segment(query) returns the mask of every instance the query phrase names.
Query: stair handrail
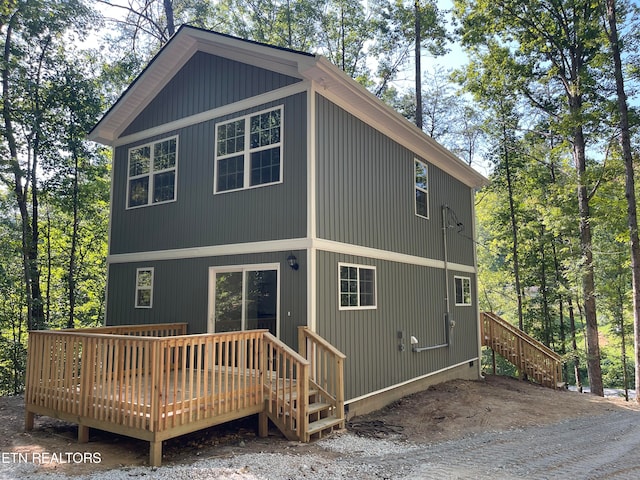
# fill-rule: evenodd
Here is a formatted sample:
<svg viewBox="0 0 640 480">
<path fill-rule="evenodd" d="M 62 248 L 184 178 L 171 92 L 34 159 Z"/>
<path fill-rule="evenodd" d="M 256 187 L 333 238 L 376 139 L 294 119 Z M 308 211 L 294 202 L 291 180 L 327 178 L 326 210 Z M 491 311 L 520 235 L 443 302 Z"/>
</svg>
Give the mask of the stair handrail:
<svg viewBox="0 0 640 480">
<path fill-rule="evenodd" d="M 300 326 L 298 330 L 298 348 L 301 355 L 309 361 L 310 365 L 309 373 L 310 381 L 323 397 L 334 409 L 334 416 L 344 422 L 344 407 L 345 401 L 344 378 L 344 361 L 347 356 L 322 337 L 305 326 Z M 340 428 L 345 427 L 342 422 Z"/>
<path fill-rule="evenodd" d="M 263 389 L 265 397 L 265 406 L 267 415 L 278 427 L 289 440 L 305 440 L 307 436 L 308 426 L 306 419 L 309 400 L 308 396 L 309 386 L 309 361 L 296 352 L 280 340 L 267 331 L 263 335 L 262 368 L 263 372 Z"/>
<path fill-rule="evenodd" d="M 563 362 L 562 357 L 548 347 L 518 328 L 514 326 L 494 313 L 492 312 L 482 312 L 481 315 L 488 318 L 507 330 L 520 338 L 535 348 L 541 351 L 554 360 L 561 363 Z M 482 322 L 483 326 L 483 335 L 484 333 L 484 322 Z"/>
</svg>

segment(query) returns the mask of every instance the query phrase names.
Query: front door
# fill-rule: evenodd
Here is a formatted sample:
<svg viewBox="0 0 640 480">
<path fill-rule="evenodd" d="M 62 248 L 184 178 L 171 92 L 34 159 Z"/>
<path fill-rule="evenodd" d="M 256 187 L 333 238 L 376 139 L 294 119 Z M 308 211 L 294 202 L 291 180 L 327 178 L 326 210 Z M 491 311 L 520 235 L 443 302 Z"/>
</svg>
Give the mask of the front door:
<svg viewBox="0 0 640 480">
<path fill-rule="evenodd" d="M 208 332 L 213 333 L 257 329 L 268 329 L 273 335 L 278 336 L 279 300 L 279 264 L 269 264 L 267 265 L 235 266 L 231 267 L 210 267 L 209 278 L 209 315 Z"/>
</svg>

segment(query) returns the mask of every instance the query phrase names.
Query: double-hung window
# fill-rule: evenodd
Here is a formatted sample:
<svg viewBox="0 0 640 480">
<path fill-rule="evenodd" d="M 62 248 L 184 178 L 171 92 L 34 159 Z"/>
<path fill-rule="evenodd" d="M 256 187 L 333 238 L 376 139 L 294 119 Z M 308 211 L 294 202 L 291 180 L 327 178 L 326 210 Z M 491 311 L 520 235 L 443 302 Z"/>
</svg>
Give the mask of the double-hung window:
<svg viewBox="0 0 640 480">
<path fill-rule="evenodd" d="M 454 276 L 455 288 L 455 302 L 456 306 L 471 306 L 471 285 L 469 277 Z"/>
<path fill-rule="evenodd" d="M 152 308 L 153 300 L 153 291 L 154 271 L 154 267 L 146 267 L 144 268 L 137 268 L 136 273 L 135 307 L 136 308 Z"/>
<path fill-rule="evenodd" d="M 426 164 L 419 160 L 415 159 L 415 215 L 429 219 L 429 201 L 428 178 L 428 168 Z"/>
<path fill-rule="evenodd" d="M 339 273 L 339 309 L 376 309 L 376 271 L 375 267 L 339 263 L 338 267 Z"/>
<path fill-rule="evenodd" d="M 170 202 L 176 200 L 177 156 L 177 136 L 128 149 L 128 173 L 127 208 L 132 208 L 155 204 Z"/>
<path fill-rule="evenodd" d="M 215 193 L 227 192 L 278 183 L 282 181 L 282 134 L 283 108 L 281 107 L 251 114 L 216 125 L 215 144 Z"/>
</svg>

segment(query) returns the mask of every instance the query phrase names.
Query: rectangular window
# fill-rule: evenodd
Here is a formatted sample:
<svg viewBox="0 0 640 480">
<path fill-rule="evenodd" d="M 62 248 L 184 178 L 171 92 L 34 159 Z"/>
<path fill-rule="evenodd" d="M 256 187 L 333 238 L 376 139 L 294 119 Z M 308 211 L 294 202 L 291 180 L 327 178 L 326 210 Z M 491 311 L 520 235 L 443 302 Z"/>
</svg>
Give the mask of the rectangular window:
<svg viewBox="0 0 640 480">
<path fill-rule="evenodd" d="M 415 215 L 429 219 L 429 202 L 428 179 L 428 168 L 426 164 L 419 160 L 415 159 Z"/>
<path fill-rule="evenodd" d="M 129 149 L 128 156 L 128 173 L 127 208 L 133 208 L 155 204 L 170 202 L 176 199 L 177 142 L 177 137 L 170 138 Z"/>
<path fill-rule="evenodd" d="M 226 192 L 282 182 L 282 133 L 283 107 L 252 114 L 217 125 L 215 139 L 215 156 L 216 160 L 214 193 Z"/>
<path fill-rule="evenodd" d="M 471 285 L 469 277 L 464 277 L 454 276 L 455 288 L 455 306 L 471 306 Z"/>
<path fill-rule="evenodd" d="M 136 308 L 152 308 L 153 296 L 154 267 L 146 267 L 144 268 L 137 268 L 136 273 L 135 307 Z"/>
<path fill-rule="evenodd" d="M 375 267 L 346 264 L 339 263 L 338 267 L 339 273 L 339 309 L 376 309 L 376 271 Z"/>
</svg>

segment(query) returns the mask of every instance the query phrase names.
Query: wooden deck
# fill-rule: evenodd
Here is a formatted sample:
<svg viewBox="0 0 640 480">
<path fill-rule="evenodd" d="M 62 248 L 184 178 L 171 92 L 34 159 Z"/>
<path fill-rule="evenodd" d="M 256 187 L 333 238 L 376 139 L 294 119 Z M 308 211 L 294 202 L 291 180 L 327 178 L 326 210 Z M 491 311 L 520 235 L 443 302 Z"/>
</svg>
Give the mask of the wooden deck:
<svg viewBox="0 0 640 480">
<path fill-rule="evenodd" d="M 163 440 L 245 416 L 259 414 L 259 432 L 266 436 L 268 419 L 278 426 L 288 438 L 308 441 L 313 434 L 344 425 L 344 398 L 342 368 L 344 356 L 306 329 L 300 329 L 300 346 L 309 352 L 308 361 L 264 330 L 186 336 L 186 324 L 171 324 L 72 330 L 30 332 L 25 397 L 25 428 L 32 429 L 35 413 L 55 417 L 79 424 L 79 441 L 87 442 L 90 427 L 150 441 L 150 465 L 161 464 Z"/>
</svg>

